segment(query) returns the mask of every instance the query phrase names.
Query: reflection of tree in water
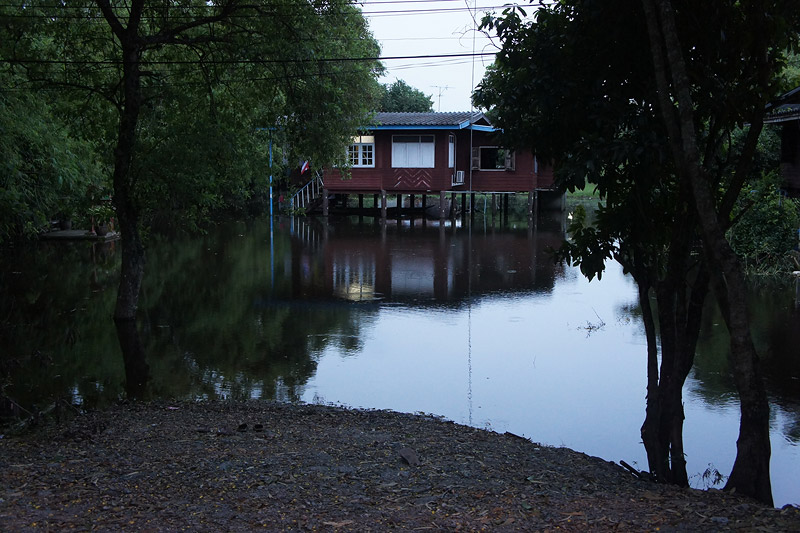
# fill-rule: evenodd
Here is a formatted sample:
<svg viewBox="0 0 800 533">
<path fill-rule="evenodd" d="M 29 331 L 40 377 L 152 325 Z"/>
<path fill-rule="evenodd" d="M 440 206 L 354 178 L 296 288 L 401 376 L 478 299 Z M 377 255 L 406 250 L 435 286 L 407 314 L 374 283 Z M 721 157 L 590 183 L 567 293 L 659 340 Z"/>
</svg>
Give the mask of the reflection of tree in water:
<svg viewBox="0 0 800 533">
<path fill-rule="evenodd" d="M 328 345 L 358 343 L 359 327 L 352 307 L 326 305 L 291 298 L 296 291 L 297 265 L 283 261 L 296 253 L 286 232 L 275 232 L 275 262 L 270 261 L 268 228 L 262 223 L 249 226 L 226 227 L 205 238 L 187 239 L 178 243 L 158 243 L 148 256 L 149 267 L 142 298 L 144 342 L 152 371 L 151 394 L 208 397 L 299 399 L 304 385 L 316 370 L 316 358 Z M 306 267 L 302 276 L 321 276 L 316 257 L 310 256 L 300 265 Z"/>
<path fill-rule="evenodd" d="M 100 403 L 107 394 L 116 396 L 123 371 L 121 361 L 107 357 L 109 343 L 116 343 L 111 317 L 118 259 L 114 243 L 100 244 L 55 242 L 22 244 L 11 249 L 4 248 L 0 257 L 0 335 L 0 399 L 0 416 L 23 415 L 75 403 L 91 407 Z"/>
<path fill-rule="evenodd" d="M 800 377 L 800 362 L 797 357 L 797 347 L 800 343 L 800 315 L 793 305 L 793 290 L 773 286 L 767 287 L 753 284 L 750 299 L 751 332 L 763 363 L 763 373 L 772 405 L 771 422 L 775 422 L 775 407 L 779 408 L 788 421 L 782 430 L 786 438 L 796 443 L 800 442 L 800 395 L 797 390 Z M 695 392 L 711 405 L 723 405 L 738 399 L 734 382 L 729 367 L 728 359 L 730 348 L 728 335 L 724 321 L 715 303 L 710 300 L 703 315 L 702 333 L 698 344 L 696 361 L 691 376 Z"/>
<path fill-rule="evenodd" d="M 772 407 L 771 420 L 775 424 L 777 414 L 774 407 L 778 407 L 787 421 L 780 430 L 787 439 L 794 443 L 800 443 L 800 361 L 797 357 L 797 348 L 800 344 L 800 311 L 793 306 L 793 291 L 777 286 L 763 286 L 759 284 L 753 286 L 750 300 L 752 333 L 763 362 L 763 368 Z M 706 303 L 695 363 L 687 385 L 708 404 L 721 407 L 739 401 L 728 361 L 730 342 L 724 321 L 715 303 L 711 301 Z M 630 317 L 641 323 L 641 311 L 638 305 L 619 306 L 616 315 Z M 659 317 L 654 316 L 657 326 Z"/>
</svg>

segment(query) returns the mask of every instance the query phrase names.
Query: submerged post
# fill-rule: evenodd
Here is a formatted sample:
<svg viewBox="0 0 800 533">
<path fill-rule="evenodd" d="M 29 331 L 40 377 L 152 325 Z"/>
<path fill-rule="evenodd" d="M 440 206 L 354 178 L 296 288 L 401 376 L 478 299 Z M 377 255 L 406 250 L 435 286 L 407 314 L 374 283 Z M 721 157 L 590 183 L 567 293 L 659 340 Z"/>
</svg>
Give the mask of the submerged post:
<svg viewBox="0 0 800 533">
<path fill-rule="evenodd" d="M 795 282 L 795 291 L 796 289 L 795 298 L 795 307 L 799 309 L 800 309 L 800 271 L 795 271 L 794 273 L 796 281 Z"/>
<path fill-rule="evenodd" d="M 470 218 L 474 220 L 475 209 L 476 211 L 475 204 L 476 206 L 475 201 L 476 197 L 475 192 L 471 192 L 470 195 L 469 208 L 470 214 Z"/>
<path fill-rule="evenodd" d="M 529 191 L 528 196 L 527 215 L 529 219 L 533 217 L 534 201 L 534 193 L 533 191 Z"/>
</svg>

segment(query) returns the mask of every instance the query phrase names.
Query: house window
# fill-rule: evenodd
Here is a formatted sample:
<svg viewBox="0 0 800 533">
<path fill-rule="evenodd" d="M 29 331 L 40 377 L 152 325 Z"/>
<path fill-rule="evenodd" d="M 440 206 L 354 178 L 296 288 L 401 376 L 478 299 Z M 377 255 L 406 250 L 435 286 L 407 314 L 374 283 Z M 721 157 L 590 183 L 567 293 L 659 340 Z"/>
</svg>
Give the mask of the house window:
<svg viewBox="0 0 800 533">
<path fill-rule="evenodd" d="M 374 136 L 355 136 L 348 149 L 348 161 L 352 167 L 374 167 Z"/>
<path fill-rule="evenodd" d="M 434 135 L 396 135 L 392 137 L 392 168 L 434 168 Z"/>
<path fill-rule="evenodd" d="M 793 122 L 784 123 L 781 139 L 781 163 L 786 163 L 792 165 L 796 164 L 798 156 L 798 147 L 800 147 L 800 123 L 792 121 Z"/>
<path fill-rule="evenodd" d="M 515 170 L 515 153 L 511 150 L 494 146 L 472 148 L 472 168 L 478 170 L 494 171 L 495 170 Z"/>
<path fill-rule="evenodd" d="M 451 134 L 449 136 L 448 160 L 448 168 L 454 168 L 455 164 L 455 136 Z"/>
</svg>

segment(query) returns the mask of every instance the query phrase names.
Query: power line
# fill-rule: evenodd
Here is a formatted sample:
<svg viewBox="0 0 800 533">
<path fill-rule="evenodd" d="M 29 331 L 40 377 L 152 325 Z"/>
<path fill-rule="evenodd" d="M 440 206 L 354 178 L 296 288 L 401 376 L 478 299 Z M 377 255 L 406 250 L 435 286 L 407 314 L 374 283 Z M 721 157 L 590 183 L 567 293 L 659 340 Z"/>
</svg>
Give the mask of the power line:
<svg viewBox="0 0 800 533">
<path fill-rule="evenodd" d="M 21 8 L 26 9 L 47 8 L 60 9 L 64 8 L 71 9 L 91 9 L 98 8 L 97 4 L 93 2 L 82 4 L 78 4 L 72 3 L 69 5 L 63 3 L 45 4 L 25 4 L 21 2 L 19 3 L 0 3 L 0 8 Z M 458 3 L 462 0 L 366 0 L 349 2 L 345 5 L 353 6 L 399 4 L 415 4 L 420 3 L 424 4 L 451 3 Z M 166 10 L 197 9 L 219 9 L 219 5 L 208 5 L 202 5 L 188 6 L 172 5 L 153 7 L 152 9 Z M 272 3 L 270 7 L 296 7 L 300 3 L 287 2 L 285 3 Z M 125 9 L 129 6 L 112 6 L 112 8 L 121 9 Z"/>
<path fill-rule="evenodd" d="M 0 3 L 0 8 L 35 9 L 100 9 L 96 3 L 88 3 L 79 5 L 75 4 L 68 5 L 63 3 L 51 4 L 37 4 L 39 5 L 16 3 Z M 460 3 L 460 0 L 367 0 L 365 1 L 356 1 L 345 4 L 354 7 L 400 4 L 430 4 L 453 3 Z M 182 6 L 178 5 L 156 6 L 149 9 L 158 11 L 211 10 L 218 10 L 221 6 L 208 4 L 206 5 Z M 288 2 L 280 4 L 276 3 L 272 3 L 269 7 L 274 8 L 286 8 L 299 7 L 299 3 Z M 122 10 L 126 10 L 129 6 L 112 6 L 112 9 Z M 258 7 L 249 5 L 245 7 Z"/>
<path fill-rule="evenodd" d="M 48 14 L 34 13 L 2 13 L 3 18 L 31 19 L 48 20 L 76 20 L 105 21 L 105 16 L 98 11 L 93 13 L 74 14 L 68 13 L 52 13 Z M 457 7 L 453 8 L 440 8 L 374 11 L 360 11 L 360 14 L 366 18 L 453 13 L 469 13 L 471 9 L 464 7 Z M 172 21 L 193 20 L 197 17 L 189 13 L 182 13 L 186 11 L 210 8 L 219 9 L 214 6 L 191 7 L 187 10 L 183 8 L 157 8 L 142 14 L 142 20 L 159 20 L 167 18 Z M 224 20 L 245 19 L 255 19 L 267 17 L 276 17 L 287 18 L 307 15 L 307 12 L 293 13 L 275 9 L 269 12 L 250 13 L 248 9 L 233 13 Z M 338 10 L 330 10 L 314 13 L 320 16 L 333 16 L 347 14 L 356 14 Z M 87 7 L 71 6 L 48 6 L 42 9 L 95 9 L 96 6 Z M 504 9 L 508 6 L 498 5 L 481 7 L 482 10 Z M 167 13 L 171 9 L 180 9 L 181 13 Z M 8 7 L 15 8 L 20 6 L 0 5 L 0 7 Z"/>
<path fill-rule="evenodd" d="M 382 61 L 397 60 L 462 58 L 495 55 L 495 52 L 477 52 L 473 53 L 435 54 L 377 57 L 306 58 L 289 59 L 227 60 L 141 60 L 141 65 L 182 65 L 189 64 L 220 65 L 239 64 L 243 65 L 313 63 L 343 62 Z M 0 59 L 0 63 L 13 64 L 42 64 L 65 65 L 101 65 L 118 66 L 122 64 L 122 60 L 71 60 L 21 59 L 17 60 L 7 59 Z"/>
<path fill-rule="evenodd" d="M 398 38 L 376 38 L 374 39 L 380 42 L 391 41 L 399 41 L 403 42 L 408 41 L 424 41 L 435 40 L 456 41 L 460 41 L 465 40 L 465 37 L 400 37 Z M 487 40 L 492 40 L 492 38 L 486 35 L 482 35 L 477 38 Z"/>
</svg>

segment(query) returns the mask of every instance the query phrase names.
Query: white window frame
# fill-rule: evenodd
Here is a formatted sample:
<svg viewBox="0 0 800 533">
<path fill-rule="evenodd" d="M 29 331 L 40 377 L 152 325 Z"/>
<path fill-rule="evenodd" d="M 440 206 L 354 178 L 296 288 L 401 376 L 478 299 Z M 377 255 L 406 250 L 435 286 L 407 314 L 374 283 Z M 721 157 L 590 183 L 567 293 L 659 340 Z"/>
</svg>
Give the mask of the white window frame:
<svg viewBox="0 0 800 533">
<path fill-rule="evenodd" d="M 355 136 L 348 148 L 348 162 L 352 168 L 375 168 L 375 143 L 374 136 L 370 135 Z"/>
<path fill-rule="evenodd" d="M 399 134 L 392 136 L 392 168 L 435 168 L 435 135 L 431 134 Z M 416 137 L 416 141 L 412 140 Z"/>
<path fill-rule="evenodd" d="M 448 143 L 448 168 L 454 168 L 455 166 L 456 143 L 456 139 L 454 134 L 449 134 Z"/>
</svg>

